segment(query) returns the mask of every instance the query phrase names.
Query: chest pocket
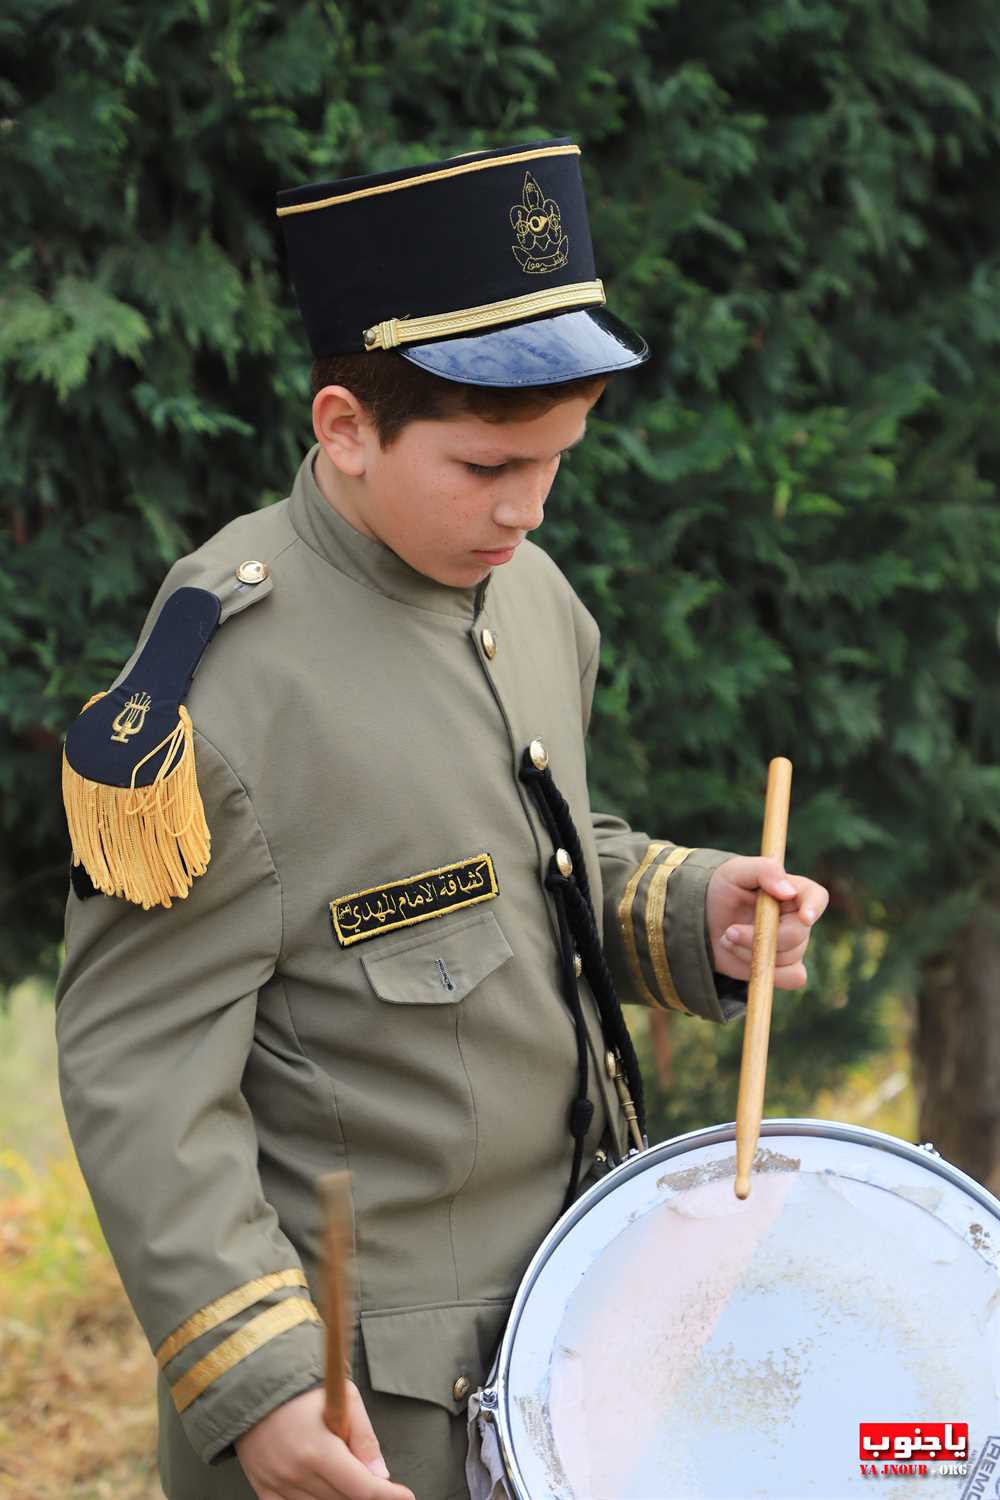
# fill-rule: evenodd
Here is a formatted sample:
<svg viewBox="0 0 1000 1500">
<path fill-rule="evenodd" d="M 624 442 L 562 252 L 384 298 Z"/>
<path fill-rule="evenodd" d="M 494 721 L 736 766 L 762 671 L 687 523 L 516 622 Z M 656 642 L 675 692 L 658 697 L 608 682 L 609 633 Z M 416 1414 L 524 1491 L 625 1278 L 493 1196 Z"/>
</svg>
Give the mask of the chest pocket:
<svg viewBox="0 0 1000 1500">
<path fill-rule="evenodd" d="M 427 924 L 435 930 L 413 937 L 383 952 L 370 952 L 361 954 L 362 965 L 376 995 L 385 1002 L 402 1005 L 445 1005 L 459 1002 L 487 977 L 514 956 L 492 911 L 482 911 L 452 922 L 445 918 Z"/>
</svg>

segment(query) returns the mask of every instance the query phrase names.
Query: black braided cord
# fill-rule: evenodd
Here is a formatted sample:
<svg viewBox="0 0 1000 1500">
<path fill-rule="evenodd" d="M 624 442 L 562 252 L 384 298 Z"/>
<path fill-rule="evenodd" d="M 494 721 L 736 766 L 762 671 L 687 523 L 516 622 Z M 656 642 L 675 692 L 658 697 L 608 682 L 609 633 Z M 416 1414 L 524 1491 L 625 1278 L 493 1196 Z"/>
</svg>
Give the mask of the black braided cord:
<svg viewBox="0 0 1000 1500">
<path fill-rule="evenodd" d="M 570 856 L 574 867 L 577 884 L 584 899 L 593 914 L 593 907 L 585 859 L 569 806 L 556 785 L 548 768 L 540 771 L 532 764 L 531 769 L 537 779 L 551 816 L 558 831 L 558 840 Z"/>
<path fill-rule="evenodd" d="M 645 1104 L 643 1080 L 632 1040 L 624 1018 L 591 909 L 571 880 L 567 882 L 566 896 L 571 925 L 583 963 L 584 972 L 598 1003 L 604 1034 L 609 1046 L 616 1048 L 620 1054 L 629 1091 L 636 1109 L 639 1132 L 645 1136 Z"/>
<path fill-rule="evenodd" d="M 574 1023 L 577 1052 L 578 1080 L 577 1096 L 570 1105 L 569 1126 L 574 1145 L 572 1168 L 561 1212 L 565 1212 L 575 1199 L 582 1163 L 584 1140 L 593 1118 L 594 1106 L 587 1096 L 589 1061 L 586 1027 L 572 960 L 573 942 L 566 907 L 565 891 L 551 884 L 552 879 L 562 880 L 553 856 L 545 884 L 553 893 L 560 935 L 560 964 L 564 995 Z"/>
<path fill-rule="evenodd" d="M 568 803 L 557 788 L 547 767 L 540 770 L 531 760 L 530 747 L 524 751 L 519 775 L 533 796 L 543 823 L 555 846 L 564 848 L 573 863 L 572 875 L 563 876 L 553 856 L 545 882 L 554 899 L 560 935 L 561 965 L 565 997 L 576 1026 L 580 1082 L 579 1096 L 571 1108 L 579 1120 L 579 1105 L 586 1100 L 586 1054 L 584 1025 L 573 963 L 573 946 L 579 951 L 585 974 L 597 1002 L 605 1044 L 620 1054 L 628 1088 L 635 1106 L 640 1133 L 645 1133 L 645 1102 L 641 1072 L 599 936 L 583 852 Z M 574 1168 L 563 1211 L 575 1196 L 583 1139 L 570 1124 L 575 1141 Z"/>
</svg>

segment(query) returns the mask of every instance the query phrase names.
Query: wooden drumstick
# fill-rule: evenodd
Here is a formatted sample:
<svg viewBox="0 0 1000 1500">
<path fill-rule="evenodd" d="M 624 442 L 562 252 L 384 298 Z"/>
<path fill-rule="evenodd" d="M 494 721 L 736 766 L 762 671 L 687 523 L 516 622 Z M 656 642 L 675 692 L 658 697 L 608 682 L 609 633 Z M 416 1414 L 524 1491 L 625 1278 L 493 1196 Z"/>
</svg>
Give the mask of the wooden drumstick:
<svg viewBox="0 0 1000 1500">
<path fill-rule="evenodd" d="M 346 1386 L 348 1363 L 348 1333 L 352 1326 L 353 1242 L 349 1171 L 325 1175 L 319 1182 L 325 1213 L 324 1311 L 326 1326 L 326 1374 L 324 1420 L 328 1429 L 346 1442 L 348 1437 L 347 1395 Z"/>
<path fill-rule="evenodd" d="M 735 1190 L 738 1199 L 746 1199 L 750 1193 L 752 1165 L 758 1142 L 764 1100 L 778 928 L 781 904 L 776 898 L 759 890 L 756 903 L 747 1009 L 736 1114 L 736 1167 Z M 779 757 L 770 761 L 761 847 L 761 854 L 784 863 L 793 765 L 787 758 Z"/>
</svg>

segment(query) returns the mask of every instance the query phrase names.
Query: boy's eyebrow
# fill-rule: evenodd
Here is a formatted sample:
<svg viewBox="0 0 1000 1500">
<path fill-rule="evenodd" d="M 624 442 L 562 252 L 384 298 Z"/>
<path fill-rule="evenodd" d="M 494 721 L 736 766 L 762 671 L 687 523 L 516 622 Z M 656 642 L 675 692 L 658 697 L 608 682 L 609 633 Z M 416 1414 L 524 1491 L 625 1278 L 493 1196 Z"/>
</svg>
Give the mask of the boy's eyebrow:
<svg viewBox="0 0 1000 1500">
<path fill-rule="evenodd" d="M 497 460 L 509 463 L 525 463 L 535 461 L 531 456 L 508 454 L 501 454 L 499 449 L 489 448 L 491 457 L 497 456 Z M 586 427 L 577 438 L 559 452 L 564 453 L 578 446 L 584 439 L 586 435 Z"/>
</svg>

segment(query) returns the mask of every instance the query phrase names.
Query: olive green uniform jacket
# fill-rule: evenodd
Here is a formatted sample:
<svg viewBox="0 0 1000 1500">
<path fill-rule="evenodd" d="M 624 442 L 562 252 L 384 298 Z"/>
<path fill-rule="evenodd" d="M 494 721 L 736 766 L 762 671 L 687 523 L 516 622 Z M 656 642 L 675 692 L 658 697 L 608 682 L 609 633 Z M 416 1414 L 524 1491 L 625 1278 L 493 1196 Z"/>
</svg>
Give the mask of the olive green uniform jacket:
<svg viewBox="0 0 1000 1500">
<path fill-rule="evenodd" d="M 222 624 L 206 651 L 186 701 L 196 730 L 196 766 L 212 841 L 211 863 L 184 899 L 148 911 L 119 898 L 69 896 L 57 1016 L 61 1090 L 70 1130 L 113 1255 L 160 1366 L 161 1468 L 169 1500 L 205 1500 L 232 1494 L 233 1440 L 271 1409 L 322 1380 L 324 1339 L 316 1308 L 321 1220 L 316 1178 L 341 1167 L 353 1174 L 361 1348 L 372 1390 L 431 1403 L 456 1417 L 483 1374 L 523 1268 L 558 1215 L 573 1155 L 566 1114 L 577 1089 L 574 1027 L 561 988 L 555 917 L 543 881 L 554 849 L 517 773 L 524 747 L 538 738 L 577 823 L 609 960 L 623 998 L 725 1020 L 743 1006 L 718 998 L 704 935 L 704 892 L 722 851 L 678 851 L 589 808 L 584 743 L 598 663 L 598 628 L 553 562 L 529 542 L 477 589 L 448 588 L 416 572 L 379 542 L 356 533 L 326 502 L 313 479 L 311 451 L 287 501 L 238 518 L 170 571 L 148 616 L 140 646 L 167 596 L 185 584 L 212 590 L 222 601 Z M 583 1162 L 587 1172 L 601 1143 L 619 1158 L 628 1148 L 591 991 L 580 981 L 591 1046 L 590 1092 L 595 1108 Z M 419 921 L 418 885 L 337 906 L 342 938 L 377 928 L 377 935 L 341 945 L 330 903 L 452 866 L 433 888 L 443 912 Z M 234 571 L 248 558 L 268 564 L 264 582 L 243 585 Z"/>
</svg>

